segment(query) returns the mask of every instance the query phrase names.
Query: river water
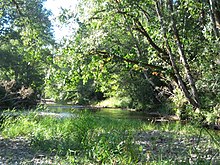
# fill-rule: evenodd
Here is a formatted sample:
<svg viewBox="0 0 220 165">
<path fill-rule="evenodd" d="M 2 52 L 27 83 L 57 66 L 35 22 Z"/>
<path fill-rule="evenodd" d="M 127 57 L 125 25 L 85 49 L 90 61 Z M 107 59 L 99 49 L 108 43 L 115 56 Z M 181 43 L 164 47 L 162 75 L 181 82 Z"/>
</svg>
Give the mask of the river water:
<svg viewBox="0 0 220 165">
<path fill-rule="evenodd" d="M 159 113 L 149 113 L 137 111 L 129 109 L 110 108 L 98 108 L 81 106 L 71 105 L 48 105 L 48 110 L 50 111 L 46 114 L 50 114 L 54 115 L 57 114 L 64 117 L 70 117 L 74 114 L 76 114 L 81 111 L 85 110 L 90 111 L 96 116 L 103 117 L 108 117 L 122 119 L 138 119 L 146 121 L 148 121 L 152 119 L 152 117 L 159 117 Z"/>
<path fill-rule="evenodd" d="M 157 112 L 151 112 L 153 113 L 137 111 L 129 109 L 109 108 L 101 108 L 85 106 L 75 105 L 71 105 L 47 104 L 43 110 L 35 111 L 41 116 L 51 116 L 59 118 L 68 118 L 75 117 L 82 111 L 87 111 L 91 112 L 94 116 L 103 117 L 108 117 L 120 119 L 136 119 L 146 121 L 169 121 L 163 117 Z M 8 116 L 6 115 L 13 116 L 26 115 L 27 115 L 32 111 L 8 111 L 0 113 L 0 116 Z"/>
</svg>

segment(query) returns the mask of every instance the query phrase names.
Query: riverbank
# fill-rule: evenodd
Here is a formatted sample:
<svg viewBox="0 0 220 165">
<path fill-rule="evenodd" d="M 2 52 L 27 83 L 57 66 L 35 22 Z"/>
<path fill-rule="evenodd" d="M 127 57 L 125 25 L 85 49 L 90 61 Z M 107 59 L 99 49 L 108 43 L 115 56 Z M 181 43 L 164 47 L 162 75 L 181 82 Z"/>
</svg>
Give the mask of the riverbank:
<svg viewBox="0 0 220 165">
<path fill-rule="evenodd" d="M 134 135 L 135 139 L 135 143 L 141 148 L 142 152 L 139 164 L 144 164 L 149 161 L 149 165 L 152 158 L 155 158 L 161 155 L 161 159 L 169 158 L 169 160 L 174 159 L 179 162 L 186 163 L 194 164 L 199 162 L 209 162 L 213 165 L 218 165 L 220 162 L 220 157 L 219 150 L 207 145 L 208 139 L 204 137 L 200 139 L 196 136 L 188 137 L 182 135 L 178 135 L 177 138 L 173 139 L 173 133 L 155 130 L 153 131 L 145 131 L 139 132 Z M 40 150 L 36 150 L 31 147 L 31 141 L 23 137 L 18 137 L 10 139 L 4 138 L 0 135 L 0 146 L 1 150 L 0 155 L 0 164 L 6 165 L 9 164 L 63 164 L 59 162 L 62 162 L 65 157 L 61 157 Z M 196 150 L 192 151 L 194 147 Z"/>
<path fill-rule="evenodd" d="M 96 117 L 87 112 L 81 114 L 76 118 L 59 118 L 52 116 L 42 116 L 31 114 L 17 118 L 14 120 L 9 120 L 1 126 L 0 139 L 0 145 L 1 149 L 0 158 L 0 164 L 147 164 L 181 164 L 194 164 L 198 163 L 215 164 L 220 164 L 219 145 L 219 135 L 215 132 L 209 131 L 209 135 L 206 129 L 187 124 L 183 124 L 177 122 L 165 123 L 157 123 L 143 122 L 139 120 L 122 119 L 118 119 L 103 117 Z"/>
</svg>

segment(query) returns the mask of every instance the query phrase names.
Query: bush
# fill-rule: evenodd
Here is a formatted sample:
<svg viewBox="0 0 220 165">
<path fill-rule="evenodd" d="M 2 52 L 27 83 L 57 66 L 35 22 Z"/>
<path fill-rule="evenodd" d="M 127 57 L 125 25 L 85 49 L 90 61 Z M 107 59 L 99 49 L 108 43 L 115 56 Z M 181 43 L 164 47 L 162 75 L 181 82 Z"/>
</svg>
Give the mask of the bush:
<svg viewBox="0 0 220 165">
<path fill-rule="evenodd" d="M 35 106 L 36 106 L 38 98 L 37 94 L 31 87 L 27 87 L 14 80 L 10 80 L 12 81 L 1 81 L 0 84 L 0 96 L 1 100 L 0 101 L 0 105 L 5 108 L 11 108 L 9 109 L 18 108 L 29 108 Z"/>
</svg>

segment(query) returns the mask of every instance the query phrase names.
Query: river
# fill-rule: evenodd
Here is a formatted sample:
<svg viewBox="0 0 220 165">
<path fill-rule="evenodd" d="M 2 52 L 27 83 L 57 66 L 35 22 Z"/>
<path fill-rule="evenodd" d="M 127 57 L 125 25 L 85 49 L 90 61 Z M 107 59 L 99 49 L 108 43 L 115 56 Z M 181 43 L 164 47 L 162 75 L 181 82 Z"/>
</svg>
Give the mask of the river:
<svg viewBox="0 0 220 165">
<path fill-rule="evenodd" d="M 111 108 L 101 108 L 85 106 L 69 105 L 58 105 L 54 104 L 52 105 L 48 105 L 49 113 L 53 113 L 61 115 L 61 116 L 70 117 L 74 114 L 76 114 L 81 111 L 85 110 L 90 111 L 94 114 L 94 116 L 104 117 L 108 117 L 120 119 L 137 119 L 145 121 L 160 120 L 163 118 L 158 112 L 153 112 L 149 113 L 141 111 L 137 111 L 130 109 Z M 177 121 L 177 117 L 175 115 L 175 117 Z M 163 121 L 166 121 L 164 118 Z"/>
</svg>

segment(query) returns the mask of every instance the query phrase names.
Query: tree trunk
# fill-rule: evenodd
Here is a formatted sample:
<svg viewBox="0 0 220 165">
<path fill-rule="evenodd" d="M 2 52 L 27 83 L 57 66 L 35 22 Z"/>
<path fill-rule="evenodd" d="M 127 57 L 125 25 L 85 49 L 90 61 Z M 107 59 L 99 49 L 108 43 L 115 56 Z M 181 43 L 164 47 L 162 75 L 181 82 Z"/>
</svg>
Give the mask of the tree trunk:
<svg viewBox="0 0 220 165">
<path fill-rule="evenodd" d="M 199 101 L 198 94 L 195 84 L 194 78 L 192 76 L 189 64 L 188 63 L 186 56 L 185 56 L 182 42 L 181 42 L 178 30 L 176 26 L 176 22 L 173 14 L 174 13 L 173 6 L 173 0 L 169 0 L 169 6 L 172 14 L 171 15 L 172 24 L 173 30 L 175 37 L 174 37 L 176 42 L 177 48 L 178 46 L 178 50 L 181 60 L 181 61 L 185 70 L 186 75 L 190 86 L 191 88 L 193 98 L 198 106 L 198 107 L 200 106 Z"/>
<path fill-rule="evenodd" d="M 193 105 L 194 108 L 199 108 L 199 105 L 197 101 L 192 97 L 185 84 L 181 75 L 180 74 L 179 69 L 177 65 L 173 54 L 167 37 L 165 28 L 161 13 L 158 2 L 156 2 L 156 9 L 157 13 L 161 26 L 164 37 L 165 44 L 166 44 L 167 53 L 169 56 L 169 60 L 170 58 L 171 65 L 174 71 L 175 76 L 176 76 L 179 88 L 181 89 L 184 95 L 187 99 L 191 105 Z M 183 57 L 185 57 L 184 55 Z M 192 81 L 191 83 L 193 83 Z"/>
<path fill-rule="evenodd" d="M 215 4 L 218 3 L 214 0 L 209 0 L 210 15 L 211 20 L 213 25 L 213 29 L 215 34 L 216 39 L 218 39 L 220 35 L 219 36 L 219 31 L 217 27 L 217 23 L 219 23 L 218 20 L 219 22 L 218 18 L 220 17 L 219 14 L 220 14 L 218 10 L 220 9 L 217 10 Z"/>
</svg>

